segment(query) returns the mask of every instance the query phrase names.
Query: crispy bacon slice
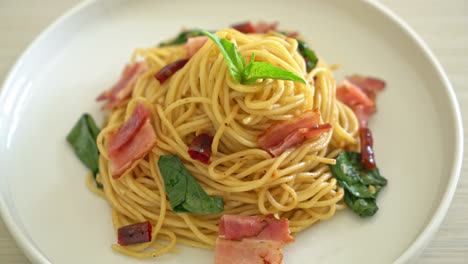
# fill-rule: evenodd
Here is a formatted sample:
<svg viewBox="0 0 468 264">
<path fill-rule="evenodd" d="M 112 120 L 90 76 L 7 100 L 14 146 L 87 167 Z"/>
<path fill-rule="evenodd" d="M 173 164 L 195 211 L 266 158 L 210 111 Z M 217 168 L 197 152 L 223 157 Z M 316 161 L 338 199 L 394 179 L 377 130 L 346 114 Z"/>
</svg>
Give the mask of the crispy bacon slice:
<svg viewBox="0 0 468 264">
<path fill-rule="evenodd" d="M 238 31 L 243 33 L 246 34 L 252 33 L 256 33 L 256 29 L 255 28 L 252 24 L 251 22 L 245 22 L 247 23 L 237 24 L 232 26 L 232 28 L 238 30 Z"/>
<path fill-rule="evenodd" d="M 353 107 L 357 105 L 362 105 L 374 109 L 375 105 L 373 101 L 356 85 L 352 83 L 347 79 L 344 79 L 337 87 L 336 94 L 339 99 L 348 106 Z"/>
<path fill-rule="evenodd" d="M 355 74 L 353 75 L 345 78 L 349 81 L 360 88 L 372 101 L 375 101 L 376 95 L 376 94 L 384 89 L 386 84 L 383 80 L 378 79 L 370 77 L 364 77 L 360 75 Z"/>
<path fill-rule="evenodd" d="M 265 146 L 267 147 L 276 145 L 277 142 L 281 142 L 287 135 L 296 130 L 302 128 L 312 127 L 318 124 L 320 120 L 320 114 L 318 109 L 307 111 L 300 115 L 287 120 L 276 123 L 272 125 L 262 134 L 258 138 L 258 142 L 261 146 Z"/>
<path fill-rule="evenodd" d="M 230 240 L 241 240 L 245 238 L 264 240 L 272 240 L 287 243 L 293 242 L 294 238 L 290 236 L 289 223 L 288 219 L 285 218 L 279 219 L 274 218 L 273 215 L 262 216 L 250 216 L 228 215 L 224 215 L 221 219 L 219 233 L 219 237 Z"/>
<path fill-rule="evenodd" d="M 127 65 L 124 70 L 119 81 L 110 89 L 102 93 L 96 100 L 99 101 L 108 100 L 106 104 L 101 109 L 111 109 L 121 105 L 125 99 L 127 99 L 131 94 L 138 77 L 148 69 L 148 65 L 144 62 L 138 62 L 132 65 Z"/>
<path fill-rule="evenodd" d="M 181 59 L 183 60 L 178 60 L 171 63 L 167 65 L 160 70 L 154 75 L 156 79 L 158 79 L 162 85 L 162 83 L 163 83 L 170 77 L 184 66 L 188 61 L 188 59 Z"/>
<path fill-rule="evenodd" d="M 263 21 L 260 21 L 255 25 L 255 29 L 256 33 L 266 33 L 271 30 L 272 31 L 276 31 L 278 23 L 279 22 L 267 23 Z"/>
<path fill-rule="evenodd" d="M 275 219 L 272 215 L 262 216 L 251 216 L 225 215 L 221 218 L 219 236 L 216 241 L 215 260 L 216 264 L 232 264 L 236 263 L 249 264 L 262 264 L 266 263 L 275 264 L 280 264 L 282 260 L 283 256 L 281 251 L 284 243 L 294 242 L 294 238 L 290 236 L 289 223 L 287 219 Z"/>
<path fill-rule="evenodd" d="M 111 169 L 113 178 L 118 178 L 149 152 L 156 143 L 156 135 L 154 130 L 150 123 L 149 112 L 143 105 L 141 102 L 135 108 L 132 115 L 120 129 L 116 133 L 109 135 L 108 146 Z"/>
<path fill-rule="evenodd" d="M 232 28 L 237 30 L 245 34 L 258 33 L 266 33 L 271 30 L 272 31 L 276 31 L 278 23 L 278 22 L 271 23 L 267 23 L 263 21 L 259 21 L 256 25 L 254 25 L 250 22 L 249 22 L 233 25 Z"/>
<path fill-rule="evenodd" d="M 149 111 L 142 105 L 144 104 L 138 103 L 135 107 L 131 116 L 126 122 L 119 130 L 117 134 L 109 140 L 107 147 L 108 155 L 112 156 L 116 154 L 122 146 L 135 136 L 135 135 L 145 123 L 149 119 L 150 115 Z"/>
<path fill-rule="evenodd" d="M 156 143 L 156 136 L 153 128 L 148 119 L 135 136 L 121 148 L 119 150 L 116 154 L 110 156 L 111 162 L 111 169 L 113 178 L 118 178 L 125 173 L 127 169 L 131 168 L 134 163 L 138 161 L 146 155 L 152 148 Z"/>
<path fill-rule="evenodd" d="M 291 147 L 301 144 L 309 138 L 311 138 L 322 133 L 328 132 L 332 128 L 331 124 L 327 123 L 327 124 L 316 125 L 311 128 L 304 128 L 298 129 L 292 132 L 282 141 L 277 145 L 270 148 L 269 152 L 275 157 L 279 156 L 285 151 Z"/>
<path fill-rule="evenodd" d="M 142 243 L 151 241 L 151 236 L 152 228 L 151 224 L 148 220 L 147 222 L 138 223 L 126 226 L 120 227 L 118 230 L 118 243 L 123 246 L 128 245 Z"/>
<path fill-rule="evenodd" d="M 302 143 L 308 139 L 319 134 L 330 131 L 332 125 L 328 124 L 318 125 L 320 118 L 320 114 L 318 109 L 307 111 L 298 116 L 294 117 L 289 120 L 282 121 L 272 125 L 262 134 L 258 138 L 258 143 L 261 148 L 269 152 L 272 156 L 276 157 L 282 154 L 283 152 L 292 147 Z"/>
<path fill-rule="evenodd" d="M 302 133 L 302 134 L 304 137 L 308 138 L 330 131 L 330 130 L 332 127 L 332 125 L 328 123 L 324 124 L 322 124 L 313 126 L 312 128 L 306 129 Z"/>
<path fill-rule="evenodd" d="M 294 38 L 298 37 L 299 33 L 295 31 L 290 31 L 292 32 L 286 32 L 288 37 Z"/>
<path fill-rule="evenodd" d="M 207 133 L 203 133 L 194 138 L 189 147 L 188 153 L 192 159 L 197 160 L 205 164 L 209 164 L 210 160 L 213 137 L 207 134 Z"/>
<path fill-rule="evenodd" d="M 193 37 L 188 39 L 187 42 L 184 47 L 187 50 L 188 58 L 190 58 L 197 53 L 199 49 L 201 49 L 208 39 L 208 37 L 206 36 L 200 36 L 196 37 Z"/>
<path fill-rule="evenodd" d="M 375 100 L 378 92 L 382 91 L 385 87 L 385 82 L 376 78 L 364 77 L 357 75 L 352 75 L 341 82 L 337 86 L 336 94 L 339 100 L 340 100 L 351 108 L 356 113 L 361 127 L 367 127 L 368 119 L 370 116 L 376 112 Z"/>
<path fill-rule="evenodd" d="M 282 242 L 267 240 L 263 240 L 245 239 L 241 241 L 228 240 L 221 238 L 217 238 L 216 242 L 215 257 L 215 264 L 267 264 L 280 264 L 283 258 L 283 255 L 281 251 L 283 244 Z"/>
</svg>

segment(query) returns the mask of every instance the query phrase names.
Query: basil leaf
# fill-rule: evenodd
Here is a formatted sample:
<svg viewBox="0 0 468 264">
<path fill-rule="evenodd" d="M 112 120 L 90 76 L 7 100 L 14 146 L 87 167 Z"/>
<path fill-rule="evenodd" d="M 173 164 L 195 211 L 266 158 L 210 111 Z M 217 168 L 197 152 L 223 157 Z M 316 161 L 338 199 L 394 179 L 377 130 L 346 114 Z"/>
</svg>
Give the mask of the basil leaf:
<svg viewBox="0 0 468 264">
<path fill-rule="evenodd" d="M 173 39 L 159 44 L 159 47 L 161 47 L 177 45 L 186 43 L 189 38 L 194 37 L 201 36 L 203 35 L 201 31 L 196 29 L 191 30 L 185 31 L 184 31 L 180 33 L 177 37 Z"/>
<path fill-rule="evenodd" d="M 251 60 L 249 64 L 245 68 L 243 73 L 244 77 L 250 74 L 251 70 L 252 69 L 255 58 L 255 53 L 252 53 L 251 58 Z"/>
<path fill-rule="evenodd" d="M 340 186 L 344 188 L 345 192 L 345 201 L 348 206 L 362 217 L 366 216 L 370 216 L 376 213 L 378 209 L 376 203 L 376 199 L 381 189 L 387 184 L 387 180 L 381 176 L 378 168 L 370 170 L 364 168 L 361 164 L 360 157 L 360 153 L 356 152 L 349 151 L 343 152 L 337 157 L 335 165 L 329 165 L 330 169 L 337 180 Z"/>
<path fill-rule="evenodd" d="M 223 55 L 233 78 L 238 82 L 246 85 L 254 83 L 257 79 L 267 79 L 265 78 L 297 81 L 305 84 L 305 81 L 300 77 L 290 72 L 274 66 L 266 62 L 254 62 L 254 54 L 252 54 L 251 62 L 246 66 L 245 60 L 234 44 L 225 39 L 203 30 L 202 33 L 209 37 L 216 44 Z"/>
<path fill-rule="evenodd" d="M 245 60 L 242 55 L 237 49 L 235 45 L 227 40 L 219 37 L 214 34 L 210 33 L 206 31 L 202 30 L 202 33 L 209 37 L 218 47 L 220 51 L 223 55 L 228 66 L 232 76 L 237 82 L 241 83 L 243 78 L 243 73 L 245 66 Z"/>
<path fill-rule="evenodd" d="M 308 72 L 312 71 L 315 67 L 317 65 L 318 59 L 313 50 L 309 49 L 308 44 L 302 40 L 296 39 L 298 43 L 298 47 L 299 51 L 304 58 L 306 62 L 306 67 Z"/>
<path fill-rule="evenodd" d="M 99 171 L 99 152 L 96 141 L 99 131 L 93 119 L 89 114 L 85 113 L 78 121 L 68 135 L 66 139 L 71 145 L 75 153 L 78 157 L 93 173 L 96 180 L 96 175 Z M 96 185 L 102 189 L 102 185 L 97 182 L 96 181 Z"/>
<path fill-rule="evenodd" d="M 300 77 L 290 72 L 274 66 L 266 62 L 251 62 L 247 67 L 244 76 L 244 80 L 243 84 L 250 84 L 254 83 L 257 79 L 267 79 L 267 78 L 271 79 L 288 80 L 300 82 L 305 84 L 305 81 Z"/>
<path fill-rule="evenodd" d="M 161 155 L 158 163 L 159 169 L 164 181 L 165 188 L 168 195 L 170 204 L 173 211 L 177 213 L 218 213 L 224 210 L 224 203 L 222 197 L 212 197 L 208 196 L 201 186 L 185 167 L 177 155 Z"/>
</svg>

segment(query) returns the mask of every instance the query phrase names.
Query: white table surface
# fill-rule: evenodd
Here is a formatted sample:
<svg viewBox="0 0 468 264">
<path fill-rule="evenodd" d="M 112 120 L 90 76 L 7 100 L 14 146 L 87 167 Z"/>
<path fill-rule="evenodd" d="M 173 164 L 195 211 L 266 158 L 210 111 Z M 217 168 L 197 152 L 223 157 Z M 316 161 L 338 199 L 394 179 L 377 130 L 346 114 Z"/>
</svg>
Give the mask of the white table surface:
<svg viewBox="0 0 468 264">
<path fill-rule="evenodd" d="M 420 257 L 418 263 L 468 263 L 468 177 L 465 172 L 468 167 L 468 152 L 466 148 L 468 141 L 468 10 L 468 0 L 381 0 L 384 4 L 391 8 L 394 12 L 405 20 L 427 43 L 443 66 L 455 90 L 461 109 L 465 126 L 465 152 L 462 171 L 455 196 L 447 215 L 439 230 Z M 0 83 L 4 80 L 9 70 L 25 48 L 47 25 L 69 8 L 76 4 L 80 0 L 0 0 Z M 0 218 L 0 263 L 29 263 L 10 235 L 2 220 Z"/>
</svg>

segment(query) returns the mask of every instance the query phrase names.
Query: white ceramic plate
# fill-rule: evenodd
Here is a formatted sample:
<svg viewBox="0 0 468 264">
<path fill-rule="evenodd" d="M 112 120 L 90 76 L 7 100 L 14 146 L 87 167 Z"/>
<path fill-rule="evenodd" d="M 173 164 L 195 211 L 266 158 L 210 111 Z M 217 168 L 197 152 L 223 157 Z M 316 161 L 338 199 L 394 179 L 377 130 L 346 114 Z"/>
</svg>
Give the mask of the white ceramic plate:
<svg viewBox="0 0 468 264">
<path fill-rule="evenodd" d="M 337 79 L 354 72 L 381 77 L 387 81 L 387 88 L 378 99 L 379 113 L 369 122 L 374 134 L 375 150 L 379 166 L 389 183 L 377 200 L 381 210 L 371 219 L 361 219 L 349 210 L 338 212 L 336 216 L 310 228 L 298 236 L 295 242 L 285 248 L 285 263 L 376 263 L 405 262 L 416 256 L 438 227 L 446 212 L 454 192 L 460 169 L 462 153 L 462 129 L 460 114 L 452 88 L 439 64 L 427 47 L 408 26 L 380 4 L 361 1 L 282 1 L 278 2 L 242 0 L 232 1 L 101 1 L 86 1 L 73 9 L 48 28 L 26 51 L 12 70 L 3 87 L 0 100 L 0 207 L 3 218 L 18 243 L 34 263 L 149 263 L 114 253 L 109 246 L 117 240 L 112 230 L 110 210 L 106 202 L 88 191 L 83 183 L 87 171 L 74 155 L 64 138 L 83 112 L 90 112 L 100 121 L 103 116 L 94 98 L 115 82 L 134 48 L 151 46 L 175 34 L 183 27 L 220 28 L 246 20 L 280 21 L 283 28 L 299 30 L 312 45 L 313 49 L 329 63 L 341 63 L 342 67 L 337 73 Z M 181 254 L 168 254 L 158 259 L 157 263 L 212 263 L 213 252 L 183 247 Z"/>
</svg>

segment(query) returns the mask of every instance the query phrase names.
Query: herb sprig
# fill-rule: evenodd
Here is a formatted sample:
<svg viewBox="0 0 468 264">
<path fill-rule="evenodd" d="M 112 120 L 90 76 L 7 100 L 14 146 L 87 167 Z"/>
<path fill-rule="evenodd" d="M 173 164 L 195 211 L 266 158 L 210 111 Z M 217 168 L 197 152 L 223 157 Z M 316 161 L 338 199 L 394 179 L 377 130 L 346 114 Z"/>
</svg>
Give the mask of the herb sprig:
<svg viewBox="0 0 468 264">
<path fill-rule="evenodd" d="M 247 66 L 243 56 L 234 44 L 226 39 L 217 36 L 209 32 L 202 30 L 201 32 L 212 40 L 216 44 L 223 55 L 228 66 L 233 79 L 242 84 L 247 85 L 254 83 L 257 79 L 273 79 L 297 81 L 305 84 L 304 79 L 291 72 L 285 70 L 274 66 L 266 62 L 255 62 L 255 55 L 253 52 L 252 54 L 250 63 Z"/>
</svg>

